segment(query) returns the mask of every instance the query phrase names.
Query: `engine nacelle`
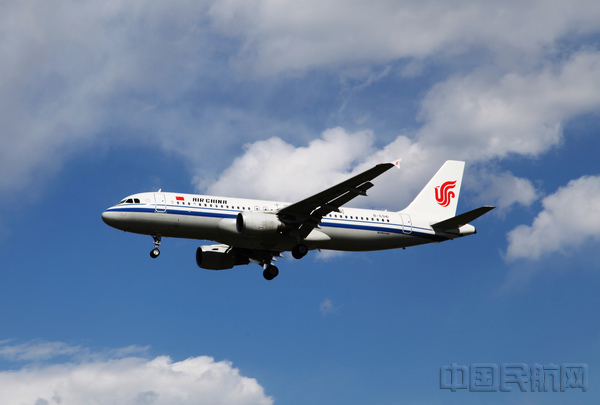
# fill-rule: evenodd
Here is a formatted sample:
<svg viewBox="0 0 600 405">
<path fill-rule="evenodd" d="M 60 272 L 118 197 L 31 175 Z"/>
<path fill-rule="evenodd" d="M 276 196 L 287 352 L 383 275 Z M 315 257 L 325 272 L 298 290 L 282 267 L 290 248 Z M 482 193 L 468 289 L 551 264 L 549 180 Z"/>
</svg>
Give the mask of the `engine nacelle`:
<svg viewBox="0 0 600 405">
<path fill-rule="evenodd" d="M 200 268 L 212 270 L 219 270 L 230 269 L 237 265 L 249 264 L 249 259 L 246 257 L 240 254 L 232 247 L 225 245 L 211 245 L 198 247 L 196 254 L 196 260 L 197 264 Z"/>
<path fill-rule="evenodd" d="M 279 230 L 283 228 L 284 224 L 279 219 L 276 214 L 250 211 L 251 212 L 242 212 L 237 215 L 236 222 L 236 229 L 239 234 L 248 235 L 256 235 L 275 234 Z"/>
</svg>

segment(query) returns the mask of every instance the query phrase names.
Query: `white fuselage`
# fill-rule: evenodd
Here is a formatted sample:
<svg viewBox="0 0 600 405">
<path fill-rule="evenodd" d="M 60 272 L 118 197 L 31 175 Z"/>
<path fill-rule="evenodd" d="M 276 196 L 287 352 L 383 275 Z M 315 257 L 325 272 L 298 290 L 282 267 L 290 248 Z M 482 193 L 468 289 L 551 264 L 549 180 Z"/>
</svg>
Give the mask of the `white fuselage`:
<svg viewBox="0 0 600 405">
<path fill-rule="evenodd" d="M 128 197 L 118 204 L 107 209 L 102 215 L 103 220 L 112 227 L 133 233 L 215 241 L 223 244 L 251 249 L 266 249 L 276 251 L 289 251 L 299 242 L 290 235 L 285 235 L 275 230 L 271 231 L 266 230 L 259 235 L 242 235 L 236 228 L 236 217 L 242 212 L 259 212 L 275 214 L 290 203 L 247 199 L 161 192 L 136 194 Z M 459 233 L 440 234 L 434 230 L 426 220 L 405 213 L 352 208 L 340 208 L 339 212 L 332 212 L 324 216 L 320 224 L 303 240 L 309 249 L 323 249 L 353 251 L 365 251 L 391 249 L 447 240 L 473 233 L 475 229 L 464 229 Z"/>
</svg>

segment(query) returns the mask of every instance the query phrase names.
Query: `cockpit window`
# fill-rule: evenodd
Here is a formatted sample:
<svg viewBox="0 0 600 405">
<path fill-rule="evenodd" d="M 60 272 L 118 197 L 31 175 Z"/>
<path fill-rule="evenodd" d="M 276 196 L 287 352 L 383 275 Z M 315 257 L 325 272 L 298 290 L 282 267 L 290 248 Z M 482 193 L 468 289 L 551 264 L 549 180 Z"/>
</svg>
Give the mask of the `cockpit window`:
<svg viewBox="0 0 600 405">
<path fill-rule="evenodd" d="M 124 204 L 134 204 L 132 203 L 139 204 L 140 202 L 141 201 L 137 198 L 127 198 L 129 199 L 124 199 L 117 204 L 117 205 Z"/>
</svg>

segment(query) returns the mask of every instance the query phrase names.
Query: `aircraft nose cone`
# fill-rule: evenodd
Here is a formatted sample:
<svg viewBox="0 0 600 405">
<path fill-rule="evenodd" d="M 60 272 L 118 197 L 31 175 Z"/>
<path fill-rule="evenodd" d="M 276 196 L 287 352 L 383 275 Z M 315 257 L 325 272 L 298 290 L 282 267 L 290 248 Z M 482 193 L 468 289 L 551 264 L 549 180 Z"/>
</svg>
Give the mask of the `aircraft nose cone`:
<svg viewBox="0 0 600 405">
<path fill-rule="evenodd" d="M 102 213 L 102 219 L 106 224 L 110 226 L 114 226 L 117 220 L 117 218 L 118 214 L 114 212 L 106 211 Z"/>
</svg>

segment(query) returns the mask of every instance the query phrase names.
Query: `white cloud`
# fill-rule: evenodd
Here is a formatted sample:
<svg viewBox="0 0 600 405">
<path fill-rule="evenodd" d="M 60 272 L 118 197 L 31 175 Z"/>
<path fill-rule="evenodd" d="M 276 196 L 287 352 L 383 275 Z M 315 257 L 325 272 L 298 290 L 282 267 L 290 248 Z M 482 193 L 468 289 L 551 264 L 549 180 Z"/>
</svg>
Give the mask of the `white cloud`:
<svg viewBox="0 0 600 405">
<path fill-rule="evenodd" d="M 511 154 L 517 155 L 536 156 L 559 144 L 562 138 L 562 129 L 565 121 L 582 114 L 597 110 L 600 106 L 600 94 L 593 89 L 600 87 L 600 52 L 578 52 L 565 61 L 545 67 L 541 70 L 522 74 L 516 72 L 501 74 L 479 71 L 463 77 L 454 77 L 435 85 L 423 99 L 420 116 L 424 124 L 419 133 L 419 140 L 424 147 L 443 148 L 449 152 L 469 160 L 484 160 L 504 157 Z"/>
<path fill-rule="evenodd" d="M 528 207 L 540 198 L 540 193 L 535 187 L 530 180 L 517 177 L 509 172 L 497 173 L 493 173 L 486 170 L 480 170 L 479 172 L 469 176 L 469 188 L 474 189 L 479 191 L 478 199 L 484 204 L 489 204 L 494 205 L 500 209 L 507 209 L 517 204 Z"/>
<path fill-rule="evenodd" d="M 244 155 L 235 159 L 230 167 L 222 173 L 218 180 L 208 188 L 207 193 L 217 195 L 232 195 L 289 201 L 309 196 L 348 178 L 357 162 L 361 162 L 373 153 L 373 135 L 369 130 L 350 133 L 341 128 L 334 128 L 324 132 L 321 138 L 313 140 L 306 146 L 296 147 L 276 137 L 247 145 Z"/>
<path fill-rule="evenodd" d="M 572 252 L 589 241 L 598 241 L 600 237 L 600 207 L 597 203 L 600 199 L 600 176 L 586 176 L 570 181 L 568 184 L 542 200 L 543 209 L 534 220 L 531 226 L 521 225 L 512 230 L 508 235 L 508 247 L 505 255 L 508 260 L 523 259 L 530 259 L 535 260 L 547 255 L 558 252 L 564 254 Z"/>
<path fill-rule="evenodd" d="M 335 305 L 333 301 L 329 298 L 325 298 L 321 303 L 319 307 L 319 308 L 321 315 L 325 316 L 332 315 L 336 315 L 342 307 L 342 305 Z"/>
<path fill-rule="evenodd" d="M 506 59 L 506 54 L 535 55 L 567 33 L 587 33 L 597 29 L 597 22 L 600 18 L 600 6 L 587 0 L 568 4 L 561 1 L 494 2 L 460 1 L 398 1 L 376 0 L 367 2 L 356 0 L 308 0 L 300 2 L 288 0 L 274 2 L 266 0 L 225 0 L 213 3 L 210 12 L 215 28 L 242 42 L 236 61 L 240 70 L 250 69 L 258 75 L 303 71 L 312 68 L 337 67 L 344 64 L 385 63 L 404 58 L 423 58 L 461 54 L 474 48 L 487 48 Z"/>
<path fill-rule="evenodd" d="M 27 365 L 18 370 L 0 371 L 0 402 L 9 405 L 27 404 L 72 405 L 93 403 L 117 405 L 156 404 L 197 404 L 201 403 L 220 404 L 273 404 L 272 398 L 265 396 L 263 388 L 254 379 L 242 376 L 228 361 L 216 362 L 213 358 L 205 356 L 193 357 L 175 363 L 167 356 L 160 356 L 153 359 L 132 356 L 120 357 L 116 355 L 120 350 L 98 354 L 75 346 L 74 352 L 80 351 L 87 352 L 85 358 L 58 364 L 39 364 Z M 56 347 L 55 356 L 75 353 L 64 353 L 64 348 L 69 346 L 56 342 L 41 342 L 40 359 L 47 359 L 49 354 L 46 349 L 51 346 Z M 3 352 L 35 352 L 36 343 L 13 348 L 3 346 Z M 17 360 L 34 360 L 29 355 Z M 132 348 L 127 348 L 124 352 L 129 353 Z"/>
<path fill-rule="evenodd" d="M 158 103 L 170 100 L 184 91 L 205 67 L 201 53 L 207 46 L 197 25 L 204 4 L 189 0 L 177 0 L 168 4 L 159 1 L 133 2 L 114 2 L 58 0 L 51 4 L 25 0 L 17 2 L 4 2 L 0 20 L 0 57 L 3 61 L 0 77 L 0 133 L 2 144 L 0 151 L 0 188 L 24 186 L 36 176 L 59 169 L 64 159 L 72 153 L 97 141 L 100 134 L 108 129 L 122 129 L 133 122 L 146 123 L 147 132 L 153 133 L 153 126 L 145 122 L 154 121 L 152 111 Z"/>
<path fill-rule="evenodd" d="M 0 342 L 0 357 L 2 357 L 12 361 L 41 361 L 64 355 L 71 356 L 81 354 L 86 351 L 86 350 L 79 346 L 72 346 L 62 342 L 56 342 L 36 341 L 19 344 L 10 345 L 10 340 Z"/>
<path fill-rule="evenodd" d="M 41 362 L 59 357 L 75 358 L 81 360 L 86 360 L 102 358 L 120 358 L 128 356 L 145 355 L 150 347 L 141 347 L 136 345 L 115 349 L 110 349 L 102 351 L 92 351 L 88 348 L 79 345 L 75 346 L 62 342 L 51 342 L 40 340 L 36 340 L 18 344 L 12 343 L 11 339 L 0 341 L 0 357 L 15 362 Z"/>
</svg>

